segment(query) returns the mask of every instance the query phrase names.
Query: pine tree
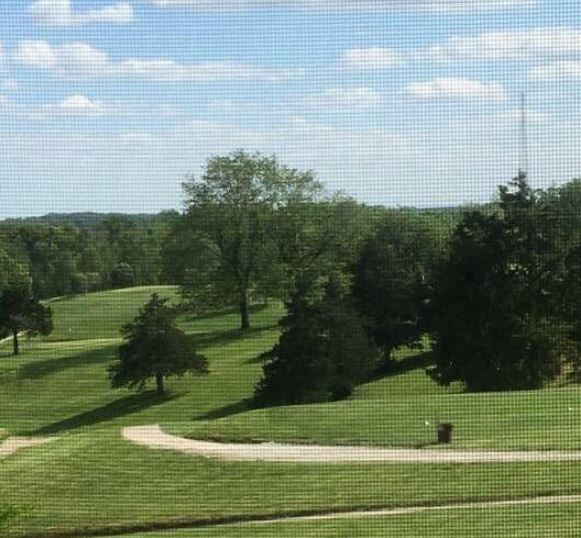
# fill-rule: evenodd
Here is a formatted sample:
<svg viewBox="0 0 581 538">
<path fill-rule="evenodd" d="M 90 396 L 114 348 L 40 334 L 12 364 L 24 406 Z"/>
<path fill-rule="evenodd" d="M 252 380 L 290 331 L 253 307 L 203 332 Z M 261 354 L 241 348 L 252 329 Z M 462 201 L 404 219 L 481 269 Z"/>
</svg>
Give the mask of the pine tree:
<svg viewBox="0 0 581 538">
<path fill-rule="evenodd" d="M 157 294 L 153 294 L 150 300 L 141 310 L 135 320 L 122 328 L 124 343 L 119 347 L 118 362 L 109 369 L 111 384 L 113 388 L 126 387 L 133 389 L 142 390 L 150 377 L 155 379 L 158 395 L 164 395 L 166 391 L 164 381 L 167 376 L 180 376 L 189 372 L 203 374 L 208 373 L 207 360 L 197 353 L 187 336 L 176 325 L 176 310 L 167 305 L 167 299 L 161 299 Z"/>
</svg>

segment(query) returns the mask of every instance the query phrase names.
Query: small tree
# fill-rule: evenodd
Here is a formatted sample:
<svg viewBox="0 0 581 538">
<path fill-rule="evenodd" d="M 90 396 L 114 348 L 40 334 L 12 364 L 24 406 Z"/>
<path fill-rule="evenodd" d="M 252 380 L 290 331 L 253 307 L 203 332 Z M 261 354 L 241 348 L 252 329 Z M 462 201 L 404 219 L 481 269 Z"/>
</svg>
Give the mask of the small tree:
<svg viewBox="0 0 581 538">
<path fill-rule="evenodd" d="M 19 355 L 19 341 L 18 336 L 20 332 L 25 331 L 31 336 L 40 334 L 47 335 L 53 331 L 52 312 L 50 308 L 43 305 L 36 299 L 33 296 L 28 285 L 24 284 L 19 285 L 14 285 L 3 290 L 0 296 L 0 326 L 11 333 L 13 337 L 13 351 L 14 355 Z"/>
<path fill-rule="evenodd" d="M 174 375 L 180 376 L 189 372 L 204 374 L 208 372 L 206 359 L 197 353 L 189 339 L 176 325 L 176 310 L 167 305 L 167 299 L 160 298 L 157 294 L 153 294 L 150 300 L 142 309 L 133 322 L 124 326 L 121 331 L 125 341 L 119 348 L 117 363 L 109 368 L 111 384 L 113 388 L 126 387 L 142 391 L 148 379 L 155 378 L 158 395 L 165 395 L 164 378 Z"/>
<path fill-rule="evenodd" d="M 128 263 L 122 262 L 116 265 L 113 269 L 111 273 L 111 283 L 114 288 L 121 288 L 133 286 L 135 283 L 135 276 L 133 268 Z"/>
</svg>

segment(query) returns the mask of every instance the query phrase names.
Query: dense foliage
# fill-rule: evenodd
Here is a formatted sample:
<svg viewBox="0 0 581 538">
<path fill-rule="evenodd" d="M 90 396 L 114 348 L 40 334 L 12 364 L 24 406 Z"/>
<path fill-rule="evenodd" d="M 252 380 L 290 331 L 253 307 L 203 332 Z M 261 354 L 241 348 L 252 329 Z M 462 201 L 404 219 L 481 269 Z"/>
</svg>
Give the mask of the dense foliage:
<svg viewBox="0 0 581 538">
<path fill-rule="evenodd" d="M 434 346 L 437 364 L 431 375 L 444 385 L 454 381 L 463 381 L 469 390 L 499 390 L 537 388 L 560 373 L 564 354 L 569 345 L 559 314 L 559 295 L 556 291 L 559 253 L 537 194 L 528 185 L 524 177 L 520 177 L 499 190 L 499 211 L 491 215 L 474 212 L 466 214 L 454 233 L 448 259 L 441 269 L 436 288 L 433 311 Z"/>
<path fill-rule="evenodd" d="M 174 212 L 148 216 L 110 215 L 97 215 L 87 214 L 15 220 L 11 220 L 0 223 L 0 256 L 8 256 L 31 276 L 33 294 L 40 299 L 75 293 L 83 293 L 105 289 L 121 285 L 157 284 L 161 282 L 161 250 L 171 224 L 175 218 Z"/>
<path fill-rule="evenodd" d="M 426 303 L 429 297 L 434 270 L 444 251 L 445 230 L 436 226 L 426 218 L 409 212 L 400 211 L 390 213 L 383 217 L 375 232 L 367 240 L 363 246 L 353 270 L 353 293 L 360 311 L 368 316 L 370 321 L 370 333 L 377 343 L 383 349 L 387 368 L 393 351 L 403 345 L 412 346 L 418 343 L 425 330 L 424 318 Z"/>
<path fill-rule="evenodd" d="M 323 285 L 319 295 L 310 282 L 307 289 L 298 286 L 287 306 L 287 314 L 281 322 L 282 333 L 279 341 L 272 350 L 264 366 L 264 373 L 256 388 L 256 403 L 295 404 L 344 398 L 351 394 L 354 385 L 366 380 L 378 369 L 379 352 L 367 332 L 364 321 L 339 283 L 332 280 Z"/>
<path fill-rule="evenodd" d="M 142 309 L 134 321 L 123 327 L 122 332 L 124 342 L 119 349 L 117 362 L 109 368 L 111 384 L 113 388 L 126 387 L 133 389 L 142 390 L 149 379 L 154 377 L 158 395 L 165 395 L 165 377 L 192 373 L 204 374 L 208 372 L 206 359 L 197 353 L 191 341 L 176 325 L 177 310 L 168 305 L 166 300 L 153 293 L 150 300 Z"/>
<path fill-rule="evenodd" d="M 287 304 L 281 337 L 266 363 L 256 392 L 259 402 L 292 403 L 335 398 L 349 394 L 355 385 L 389 368 L 396 349 L 421 343 L 427 333 L 432 335 L 436 363 L 429 373 L 440 384 L 460 381 L 470 390 L 504 390 L 540 387 L 565 372 L 579 378 L 581 362 L 581 179 L 543 191 L 531 189 L 524 174 L 500 188 L 495 202 L 473 208 L 391 209 L 360 204 L 342 195 L 326 193 L 312 172 L 290 169 L 273 157 L 237 151 L 208 159 L 200 177 L 188 176 L 184 184 L 187 210 L 156 215 L 60 215 L 0 222 L 0 336 L 13 335 L 17 353 L 19 331 L 45 334 L 51 330 L 50 310 L 37 301 L 48 297 L 144 284 L 167 283 L 179 285 L 185 306 L 193 315 L 230 306 L 238 308 L 241 329 L 249 329 L 252 303 L 274 300 Z M 110 373 L 114 386 L 142 387 L 148 377 L 155 377 L 162 393 L 164 376 L 207 368 L 175 326 L 175 311 L 154 297 L 133 324 L 124 328 L 125 343 L 120 350 L 120 361 Z M 160 341 L 150 347 L 152 333 Z"/>
</svg>

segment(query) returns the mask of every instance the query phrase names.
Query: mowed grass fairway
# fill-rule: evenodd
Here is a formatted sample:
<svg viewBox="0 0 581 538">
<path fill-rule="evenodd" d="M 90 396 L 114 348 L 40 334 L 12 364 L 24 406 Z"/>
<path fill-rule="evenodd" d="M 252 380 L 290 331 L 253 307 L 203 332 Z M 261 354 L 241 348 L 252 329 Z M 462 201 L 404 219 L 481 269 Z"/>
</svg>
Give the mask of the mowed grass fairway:
<svg viewBox="0 0 581 538">
<path fill-rule="evenodd" d="M 224 526 L 215 528 L 157 533 L 133 534 L 124 538 L 308 538 L 350 538 L 354 537 L 381 538 L 396 536 L 403 538 L 416 538 L 428 536 L 436 538 L 464 537 L 477 538 L 494 538 L 498 536 L 510 536 L 514 538 L 578 538 L 579 528 L 576 523 L 579 517 L 580 503 L 562 506 L 520 507 L 485 509 L 462 509 L 432 513 L 417 514 L 412 516 L 397 516 L 343 519 L 324 521 L 231 526 Z"/>
<path fill-rule="evenodd" d="M 581 449 L 581 392 L 576 386 L 507 394 L 461 394 L 457 387 L 441 389 L 422 370 L 430 361 L 428 352 L 402 353 L 397 373 L 359 388 L 351 399 L 338 403 L 248 411 L 246 403 L 261 372 L 260 354 L 276 342 L 282 308 L 275 304 L 253 312 L 253 330 L 240 335 L 237 312 L 224 312 L 180 322 L 210 361 L 210 376 L 169 378 L 170 399 L 161 400 L 149 392 L 138 394 L 109 388 L 106 370 L 119 346 L 119 326 L 131 320 L 153 291 L 177 301 L 175 287 L 146 287 L 51 300 L 56 330 L 47 340 L 24 341 L 21 357 L 11 358 L 9 341 L 0 346 L 0 438 L 4 435 L 57 435 L 56 442 L 14 454 L 0 462 L 0 500 L 23 509 L 10 535 L 55 528 L 72 529 L 120 524 L 157 523 L 179 518 L 197 519 L 229 516 L 282 515 L 294 512 L 327 511 L 527 497 L 539 495 L 581 493 L 581 462 L 568 463 L 415 465 L 379 464 L 325 465 L 301 464 L 229 463 L 136 446 L 120 438 L 122 426 L 161 423 L 166 430 L 194 437 L 236 440 L 280 440 L 312 443 L 367 444 L 386 446 L 428 446 L 435 440 L 435 419 L 451 420 L 457 428 L 453 448 Z M 157 533 L 148 536 L 372 536 L 464 535 L 468 525 L 471 536 L 518 536 L 581 535 L 578 505 L 466 510 L 330 522 L 291 523 L 260 527 L 207 529 Z"/>
</svg>

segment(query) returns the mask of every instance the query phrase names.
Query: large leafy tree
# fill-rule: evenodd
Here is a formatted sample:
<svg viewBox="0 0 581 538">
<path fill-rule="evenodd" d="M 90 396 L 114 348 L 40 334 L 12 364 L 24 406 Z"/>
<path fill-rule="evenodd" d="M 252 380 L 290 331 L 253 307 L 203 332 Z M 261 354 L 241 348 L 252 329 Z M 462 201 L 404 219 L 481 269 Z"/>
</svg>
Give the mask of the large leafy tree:
<svg viewBox="0 0 581 538">
<path fill-rule="evenodd" d="M 454 232 L 449 258 L 441 269 L 434 299 L 433 324 L 437 365 L 430 373 L 439 383 L 446 384 L 455 381 L 463 381 L 469 390 L 508 390 L 540 387 L 559 373 L 567 339 L 558 320 L 553 269 L 557 259 L 550 233 L 538 202 L 537 194 L 528 185 L 525 178 L 521 176 L 499 190 L 499 212 L 489 215 L 477 212 L 467 214 Z"/>
<path fill-rule="evenodd" d="M 355 385 L 368 379 L 378 366 L 379 352 L 367 332 L 364 320 L 355 308 L 346 293 L 347 287 L 334 277 L 326 282 L 314 282 L 309 278 L 298 283 L 287 305 L 287 316 L 281 321 L 282 333 L 279 340 L 270 353 L 263 369 L 263 377 L 256 386 L 255 399 L 259 405 L 278 404 L 296 404 L 332 400 L 348 396 Z"/>
<path fill-rule="evenodd" d="M 249 307 L 252 295 L 272 295 L 283 282 L 279 277 L 284 272 L 276 246 L 271 234 L 275 212 L 284 207 L 299 205 L 313 200 L 322 188 L 309 171 L 299 171 L 280 164 L 276 158 L 236 150 L 229 155 L 213 157 L 207 161 L 205 169 L 200 178 L 190 176 L 184 184 L 187 200 L 186 220 L 191 234 L 196 235 L 195 248 L 185 278 L 184 291 L 187 298 L 196 306 L 233 304 L 239 307 L 241 328 L 248 329 L 251 323 Z"/>
<path fill-rule="evenodd" d="M 141 310 L 135 320 L 121 328 L 124 342 L 119 349 L 117 362 L 109 368 L 111 384 L 113 388 L 126 387 L 133 389 L 142 390 L 149 379 L 155 378 L 157 392 L 160 396 L 165 394 L 165 377 L 193 373 L 204 374 L 208 372 L 207 362 L 205 358 L 197 353 L 190 340 L 176 325 L 176 310 L 167 304 L 167 300 L 153 294 L 150 300 Z"/>
<path fill-rule="evenodd" d="M 404 211 L 395 211 L 385 216 L 372 236 L 365 242 L 353 270 L 353 294 L 359 309 L 369 317 L 371 334 L 383 350 L 387 365 L 393 350 L 399 346 L 416 344 L 425 330 L 424 321 L 424 307 L 429 295 L 429 287 L 433 271 L 444 250 L 444 240 L 442 234 L 423 217 Z"/>
</svg>

